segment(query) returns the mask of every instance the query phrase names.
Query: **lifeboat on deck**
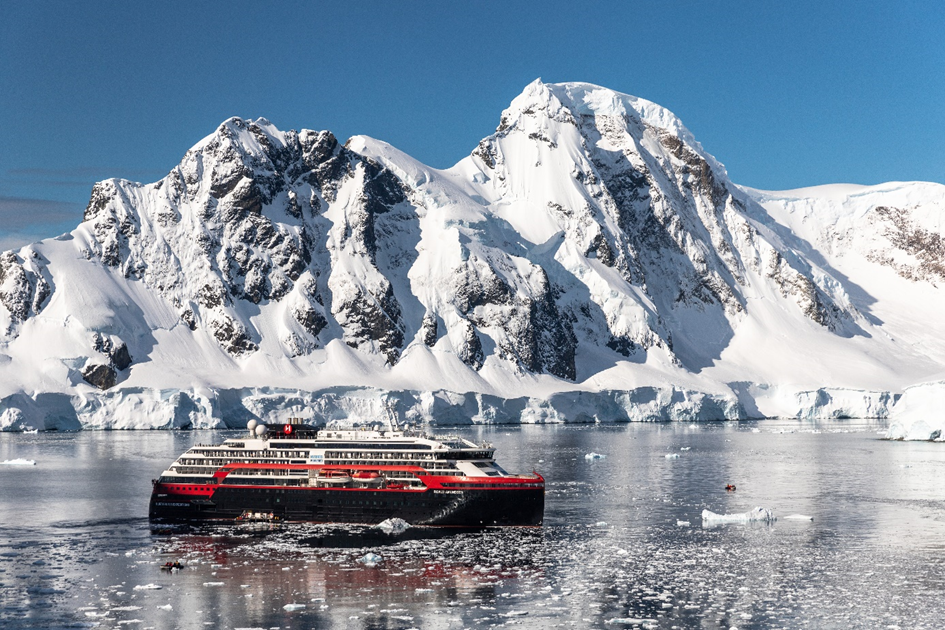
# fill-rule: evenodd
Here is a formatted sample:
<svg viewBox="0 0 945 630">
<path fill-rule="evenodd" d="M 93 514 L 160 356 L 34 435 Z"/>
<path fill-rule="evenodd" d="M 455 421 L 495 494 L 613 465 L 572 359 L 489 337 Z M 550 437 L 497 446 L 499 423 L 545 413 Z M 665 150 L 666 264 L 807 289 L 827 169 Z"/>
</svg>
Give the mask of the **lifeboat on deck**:
<svg viewBox="0 0 945 630">
<path fill-rule="evenodd" d="M 316 479 L 320 484 L 328 486 L 336 486 L 341 487 L 346 486 L 351 483 L 352 478 L 349 472 L 344 470 L 322 469 L 318 474 Z"/>
<path fill-rule="evenodd" d="M 373 471 L 356 471 L 351 476 L 354 481 L 366 486 L 375 487 L 383 486 L 386 480 L 380 473 Z"/>
</svg>

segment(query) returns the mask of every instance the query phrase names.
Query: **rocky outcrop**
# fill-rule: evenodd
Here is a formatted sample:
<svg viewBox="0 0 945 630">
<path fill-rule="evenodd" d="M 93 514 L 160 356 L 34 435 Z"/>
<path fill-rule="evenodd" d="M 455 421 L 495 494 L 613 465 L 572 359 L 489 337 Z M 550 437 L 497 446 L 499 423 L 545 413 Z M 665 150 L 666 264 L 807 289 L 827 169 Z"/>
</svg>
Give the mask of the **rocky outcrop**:
<svg viewBox="0 0 945 630">
<path fill-rule="evenodd" d="M 935 285 L 945 280 L 945 238 L 940 234 L 924 228 L 913 220 L 908 209 L 884 206 L 877 206 L 871 213 L 871 221 L 881 225 L 882 232 L 892 248 L 876 249 L 868 254 L 868 258 L 874 262 L 893 268 L 900 276 L 913 281 L 923 281 Z"/>
<path fill-rule="evenodd" d="M 0 254 L 0 302 L 7 310 L 14 325 L 21 323 L 31 316 L 41 311 L 52 293 L 50 285 L 44 277 L 45 267 L 36 253 L 27 249 L 29 259 L 23 259 L 13 252 L 9 251 Z"/>
</svg>

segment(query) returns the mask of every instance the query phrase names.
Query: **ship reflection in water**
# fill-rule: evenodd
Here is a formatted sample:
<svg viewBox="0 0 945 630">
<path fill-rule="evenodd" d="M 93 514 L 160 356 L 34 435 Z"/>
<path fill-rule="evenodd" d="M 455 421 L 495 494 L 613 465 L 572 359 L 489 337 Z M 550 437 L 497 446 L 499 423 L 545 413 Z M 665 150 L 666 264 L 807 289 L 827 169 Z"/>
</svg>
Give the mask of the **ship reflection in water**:
<svg viewBox="0 0 945 630">
<path fill-rule="evenodd" d="M 257 525 L 203 527 L 189 533 L 156 534 L 153 556 L 166 563 L 172 558 L 187 567 L 162 581 L 162 589 L 143 594 L 138 599 L 175 601 L 174 608 L 223 625 L 230 622 L 239 626 L 295 628 L 344 627 L 366 628 L 461 627 L 503 619 L 496 611 L 496 600 L 509 602 L 538 593 L 544 583 L 544 537 L 541 530 L 462 530 L 439 528 L 413 528 L 391 533 L 367 526 Z"/>
</svg>

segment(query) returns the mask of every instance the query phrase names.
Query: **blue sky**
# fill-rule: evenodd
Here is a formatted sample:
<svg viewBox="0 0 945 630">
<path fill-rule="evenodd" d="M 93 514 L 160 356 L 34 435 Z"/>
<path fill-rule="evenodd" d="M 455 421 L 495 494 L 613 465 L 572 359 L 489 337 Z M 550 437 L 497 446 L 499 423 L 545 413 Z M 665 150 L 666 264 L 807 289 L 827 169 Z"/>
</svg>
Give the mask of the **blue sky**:
<svg viewBox="0 0 945 630">
<path fill-rule="evenodd" d="M 501 111 L 535 77 L 547 82 L 587 81 L 652 100 L 676 112 L 707 150 L 725 164 L 734 182 L 759 188 L 780 189 L 838 182 L 870 184 L 893 180 L 945 181 L 945 4 L 937 1 L 859 2 L 558 2 L 236 2 L 49 2 L 4 3 L 0 31 L 0 249 L 68 231 L 78 223 L 94 182 L 111 176 L 149 182 L 166 175 L 189 148 L 230 116 L 266 117 L 281 129 L 329 129 L 342 139 L 361 133 L 385 140 L 433 167 L 448 167 L 463 157 L 496 128 Z"/>
</svg>

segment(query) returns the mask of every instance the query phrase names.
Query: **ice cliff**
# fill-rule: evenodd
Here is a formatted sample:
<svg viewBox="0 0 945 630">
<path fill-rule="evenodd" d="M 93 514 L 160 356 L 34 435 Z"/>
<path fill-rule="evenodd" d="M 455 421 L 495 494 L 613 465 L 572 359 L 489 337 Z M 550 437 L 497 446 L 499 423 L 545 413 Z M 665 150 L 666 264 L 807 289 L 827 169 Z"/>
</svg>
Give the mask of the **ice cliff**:
<svg viewBox="0 0 945 630">
<path fill-rule="evenodd" d="M 939 317 L 942 299 L 941 186 L 924 183 L 770 193 L 739 188 L 672 113 L 654 103 L 588 84 L 534 82 L 500 115 L 498 128 L 452 169 L 433 170 L 379 140 L 358 136 L 342 144 L 328 131 L 281 131 L 265 120 L 230 119 L 191 149 L 165 178 L 150 185 L 111 179 L 95 185 L 82 223 L 70 234 L 0 254 L 0 429 L 244 426 L 249 419 L 276 420 L 291 413 L 329 421 L 474 422 L 587 422 L 722 419 L 779 415 L 806 417 L 887 416 L 902 388 L 934 377 L 945 359 Z"/>
</svg>

